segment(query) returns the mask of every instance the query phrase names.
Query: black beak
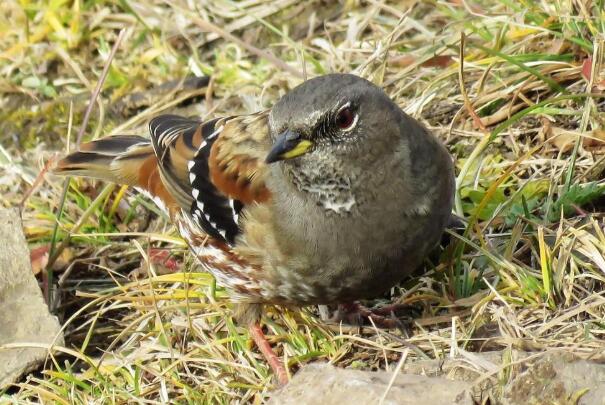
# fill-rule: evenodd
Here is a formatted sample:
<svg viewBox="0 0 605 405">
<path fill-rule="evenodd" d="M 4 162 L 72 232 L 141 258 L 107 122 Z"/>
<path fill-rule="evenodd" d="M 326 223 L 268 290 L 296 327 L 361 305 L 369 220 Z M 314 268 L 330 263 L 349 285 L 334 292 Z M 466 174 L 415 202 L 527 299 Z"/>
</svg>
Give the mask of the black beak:
<svg viewBox="0 0 605 405">
<path fill-rule="evenodd" d="M 264 161 L 269 164 L 275 162 L 300 156 L 309 151 L 309 150 L 314 144 L 310 141 L 302 138 L 301 134 L 295 131 L 290 130 L 286 130 L 278 136 L 271 150 Z"/>
</svg>

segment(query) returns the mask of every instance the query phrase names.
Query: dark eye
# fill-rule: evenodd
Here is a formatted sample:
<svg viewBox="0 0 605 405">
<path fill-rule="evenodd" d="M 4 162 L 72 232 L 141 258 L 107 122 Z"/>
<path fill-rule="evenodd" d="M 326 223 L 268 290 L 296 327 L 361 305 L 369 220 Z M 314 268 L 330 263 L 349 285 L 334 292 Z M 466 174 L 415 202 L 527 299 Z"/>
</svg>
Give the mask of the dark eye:
<svg viewBox="0 0 605 405">
<path fill-rule="evenodd" d="M 336 125 L 341 129 L 347 129 L 351 127 L 355 120 L 355 115 L 349 107 L 345 107 L 338 112 L 336 119 Z"/>
</svg>

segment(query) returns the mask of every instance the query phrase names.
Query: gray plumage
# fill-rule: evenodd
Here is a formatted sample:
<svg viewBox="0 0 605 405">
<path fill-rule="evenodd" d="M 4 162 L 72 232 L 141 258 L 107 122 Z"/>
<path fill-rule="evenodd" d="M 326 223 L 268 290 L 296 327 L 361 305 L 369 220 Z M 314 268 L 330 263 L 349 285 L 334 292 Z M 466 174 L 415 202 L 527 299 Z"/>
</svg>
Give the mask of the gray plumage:
<svg viewBox="0 0 605 405">
<path fill-rule="evenodd" d="M 454 178 L 453 165 L 449 154 L 442 144 L 418 122 L 404 113 L 383 91 L 371 83 L 356 76 L 335 74 L 309 80 L 286 95 L 273 107 L 269 121 L 272 138 L 286 130 L 295 130 L 315 143 L 314 149 L 299 157 L 273 164 L 267 182 L 270 189 L 281 191 L 273 194 L 273 222 L 280 250 L 288 253 L 287 263 L 279 263 L 278 267 L 289 270 L 275 271 L 275 281 L 284 285 L 275 289 L 286 301 L 294 295 L 311 303 L 341 302 L 374 296 L 386 290 L 416 268 L 428 252 L 437 243 L 450 216 L 453 202 Z M 347 102 L 358 116 L 355 127 L 343 134 L 334 131 L 321 133 L 325 119 L 329 119 Z"/>
</svg>

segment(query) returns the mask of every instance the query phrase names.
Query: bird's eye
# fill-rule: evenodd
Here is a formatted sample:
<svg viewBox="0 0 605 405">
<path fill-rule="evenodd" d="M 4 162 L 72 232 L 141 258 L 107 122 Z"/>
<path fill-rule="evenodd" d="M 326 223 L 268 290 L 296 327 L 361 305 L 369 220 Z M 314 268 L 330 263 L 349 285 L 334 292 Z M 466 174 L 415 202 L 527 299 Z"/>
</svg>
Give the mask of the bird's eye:
<svg viewBox="0 0 605 405">
<path fill-rule="evenodd" d="M 346 107 L 341 109 L 338 113 L 336 117 L 336 125 L 341 129 L 345 130 L 350 128 L 353 124 L 356 118 L 355 113 L 348 107 Z"/>
</svg>

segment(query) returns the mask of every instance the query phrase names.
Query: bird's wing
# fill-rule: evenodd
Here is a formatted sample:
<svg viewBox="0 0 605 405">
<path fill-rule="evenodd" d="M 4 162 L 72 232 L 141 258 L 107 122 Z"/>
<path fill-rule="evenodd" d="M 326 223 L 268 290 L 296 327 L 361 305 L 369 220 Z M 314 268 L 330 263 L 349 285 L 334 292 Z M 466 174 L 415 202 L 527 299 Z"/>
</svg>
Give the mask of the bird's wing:
<svg viewBox="0 0 605 405">
<path fill-rule="evenodd" d="M 203 122 L 174 115 L 161 115 L 151 120 L 149 124 L 149 130 L 151 138 L 151 142 L 156 160 L 155 165 L 161 176 L 161 185 L 165 188 L 167 193 L 173 197 L 181 208 L 188 209 L 193 202 L 192 189 L 189 179 L 188 165 L 207 138 L 211 137 L 215 131 L 215 125 L 218 119 Z"/>
<path fill-rule="evenodd" d="M 267 112 L 258 114 L 218 119 L 202 123 L 171 115 L 159 116 L 150 122 L 150 131 L 153 145 L 162 176 L 162 180 L 170 194 L 175 197 L 182 207 L 188 209 L 193 218 L 208 235 L 231 244 L 239 232 L 238 215 L 245 204 L 267 201 L 269 193 L 265 185 L 266 167 L 264 160 L 270 146 L 268 137 Z"/>
<path fill-rule="evenodd" d="M 267 168 L 264 161 L 270 147 L 268 134 L 267 111 L 251 115 L 215 119 L 203 122 L 174 115 L 162 115 L 153 119 L 149 125 L 151 139 L 135 136 L 112 136 L 83 144 L 79 150 L 59 161 L 53 171 L 58 174 L 87 176 L 134 186 L 149 192 L 155 197 L 159 197 L 171 212 L 183 211 L 189 214 L 206 233 L 220 241 L 232 244 L 239 232 L 238 215 L 244 205 L 266 201 L 271 197 L 265 183 Z"/>
</svg>

